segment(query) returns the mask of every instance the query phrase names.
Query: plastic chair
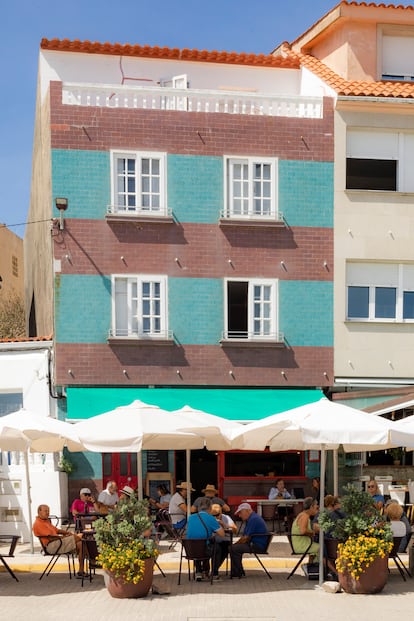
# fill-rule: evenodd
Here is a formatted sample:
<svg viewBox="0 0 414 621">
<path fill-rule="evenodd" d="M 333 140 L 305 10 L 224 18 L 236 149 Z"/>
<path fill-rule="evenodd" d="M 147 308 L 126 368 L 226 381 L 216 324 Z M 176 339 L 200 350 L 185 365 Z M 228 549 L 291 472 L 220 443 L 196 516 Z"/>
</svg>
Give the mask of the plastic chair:
<svg viewBox="0 0 414 621">
<path fill-rule="evenodd" d="M 159 539 L 162 534 L 163 530 L 166 532 L 168 537 L 172 540 L 169 546 L 170 550 L 174 548 L 177 543 L 181 541 L 181 538 L 185 530 L 185 526 L 180 529 L 175 528 L 172 522 L 171 516 L 166 508 L 160 511 L 161 520 L 156 522 L 156 537 Z"/>
<path fill-rule="evenodd" d="M 300 558 L 288 576 L 287 579 L 294 575 L 296 571 L 303 561 L 308 553 L 308 552 L 312 545 L 313 541 L 311 537 L 307 535 L 295 535 L 288 532 L 287 536 L 291 549 L 291 554 L 296 556 L 300 555 Z M 294 546 L 293 539 L 299 538 L 299 537 L 305 540 L 307 545 L 305 552 L 296 552 Z"/>
<path fill-rule="evenodd" d="M 14 552 L 18 541 L 20 537 L 15 535 L 0 535 L 0 546 L 4 543 L 9 543 L 9 549 L 7 553 L 0 553 L 0 561 L 4 566 L 11 576 L 17 581 L 19 581 L 14 573 L 5 560 L 5 558 L 14 558 Z"/>
<path fill-rule="evenodd" d="M 90 583 L 96 572 L 96 569 L 101 567 L 100 563 L 97 562 L 96 559 L 99 553 L 95 539 L 92 537 L 84 536 L 82 539 L 83 556 L 84 568 L 86 567 L 82 573 L 82 579 L 81 584 L 83 588 L 84 578 L 89 578 Z"/>
<path fill-rule="evenodd" d="M 393 547 L 389 555 L 389 559 L 393 559 L 396 566 L 400 574 L 404 581 L 406 581 L 405 573 L 411 578 L 411 573 L 404 564 L 402 560 L 399 556 L 398 551 L 403 537 L 393 537 Z"/>
<path fill-rule="evenodd" d="M 62 544 L 62 540 L 60 540 L 60 545 L 56 552 L 52 553 L 47 550 L 47 545 L 52 541 L 56 540 L 56 536 L 49 536 L 47 537 L 43 536 L 39 539 L 41 546 L 43 555 L 50 558 L 50 559 L 39 579 L 40 581 L 44 575 L 48 576 L 50 574 L 59 558 L 62 556 L 66 556 L 68 564 L 69 577 L 72 578 L 72 571 L 75 577 L 75 571 L 74 552 L 59 552 L 59 548 L 60 548 Z M 42 539 L 48 539 L 47 544 L 43 543 Z M 72 561 L 72 567 L 70 566 Z"/>
<path fill-rule="evenodd" d="M 273 532 L 269 532 L 265 535 L 258 533 L 266 538 L 266 542 L 264 550 L 260 551 L 254 548 L 254 544 L 250 541 L 250 553 L 253 554 L 270 580 L 272 577 L 260 558 L 260 555 L 267 555 L 269 554 L 268 550 L 271 542 L 275 533 Z M 252 534 L 250 536 L 254 538 L 255 534 Z"/>
<path fill-rule="evenodd" d="M 184 557 L 187 561 L 188 569 L 188 578 L 190 581 L 192 576 L 195 581 L 196 569 L 196 561 L 211 561 L 212 568 L 214 567 L 215 553 L 215 543 L 213 543 L 211 548 L 207 539 L 191 539 L 181 538 L 181 545 L 182 543 L 179 568 L 178 585 L 180 585 L 181 581 L 182 561 Z M 212 585 L 213 579 L 213 570 L 210 573 L 210 582 Z M 191 560 L 193 563 L 193 570 L 191 574 L 190 567 Z"/>
</svg>

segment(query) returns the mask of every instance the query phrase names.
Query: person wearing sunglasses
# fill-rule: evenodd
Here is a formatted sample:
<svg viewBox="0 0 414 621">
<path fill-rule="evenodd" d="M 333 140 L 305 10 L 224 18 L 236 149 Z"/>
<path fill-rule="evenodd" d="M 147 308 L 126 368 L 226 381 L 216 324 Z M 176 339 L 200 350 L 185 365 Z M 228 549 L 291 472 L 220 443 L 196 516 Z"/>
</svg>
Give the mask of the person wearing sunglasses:
<svg viewBox="0 0 414 621">
<path fill-rule="evenodd" d="M 384 506 L 385 500 L 384 496 L 382 495 L 377 483 L 375 480 L 371 479 L 372 480 L 368 481 L 367 487 L 367 491 L 371 496 L 374 501 L 375 505 L 378 509 L 380 509 Z"/>
</svg>

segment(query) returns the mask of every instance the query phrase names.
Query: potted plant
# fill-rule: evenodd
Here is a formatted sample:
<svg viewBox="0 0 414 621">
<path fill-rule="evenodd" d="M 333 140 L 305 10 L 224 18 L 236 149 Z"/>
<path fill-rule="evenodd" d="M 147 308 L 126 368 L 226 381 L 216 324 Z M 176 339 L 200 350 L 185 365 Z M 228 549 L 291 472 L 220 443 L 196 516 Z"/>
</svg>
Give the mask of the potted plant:
<svg viewBox="0 0 414 621">
<path fill-rule="evenodd" d="M 148 502 L 144 500 L 138 500 L 134 494 L 130 497 L 120 500 L 115 508 L 104 518 L 100 518 L 94 522 L 96 540 L 99 553 L 97 561 L 106 572 L 106 585 L 112 597 L 145 597 L 152 585 L 154 562 L 159 553 L 154 541 L 150 538 L 152 523 L 148 513 Z"/>
<path fill-rule="evenodd" d="M 401 447 L 397 447 L 389 450 L 390 455 L 392 456 L 394 465 L 400 465 L 404 454 L 404 449 Z"/>
<path fill-rule="evenodd" d="M 336 540 L 337 550 L 336 566 L 341 586 L 348 593 L 375 593 L 381 591 L 385 585 L 388 575 L 388 555 L 393 545 L 391 527 L 386 523 L 376 507 L 372 498 L 367 492 L 357 490 L 353 485 L 347 485 L 345 489 L 346 493 L 342 499 L 342 507 L 345 517 L 334 520 L 328 511 L 324 510 L 320 513 L 319 523 L 324 532 Z"/>
</svg>

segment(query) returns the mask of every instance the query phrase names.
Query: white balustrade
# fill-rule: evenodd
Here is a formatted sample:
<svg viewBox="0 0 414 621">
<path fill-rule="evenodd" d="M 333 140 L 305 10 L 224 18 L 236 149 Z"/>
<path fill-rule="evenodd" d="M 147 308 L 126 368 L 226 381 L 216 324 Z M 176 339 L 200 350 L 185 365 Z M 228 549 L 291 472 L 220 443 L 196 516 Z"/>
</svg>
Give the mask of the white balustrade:
<svg viewBox="0 0 414 621">
<path fill-rule="evenodd" d="M 93 107 L 124 108 L 163 110 L 191 111 L 211 113 L 278 116 L 302 118 L 321 118 L 323 113 L 323 99 L 319 97 L 274 95 L 255 93 L 240 93 L 194 89 L 177 89 L 162 87 L 145 87 L 139 86 L 82 84 L 64 83 L 62 90 L 62 101 L 64 105 L 72 105 Z"/>
</svg>

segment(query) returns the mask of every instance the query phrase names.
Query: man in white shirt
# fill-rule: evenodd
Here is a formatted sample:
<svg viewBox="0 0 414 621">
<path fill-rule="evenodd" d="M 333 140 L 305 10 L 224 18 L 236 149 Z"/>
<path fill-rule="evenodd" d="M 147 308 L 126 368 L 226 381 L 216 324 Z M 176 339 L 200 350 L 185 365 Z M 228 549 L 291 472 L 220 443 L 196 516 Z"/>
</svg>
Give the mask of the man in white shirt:
<svg viewBox="0 0 414 621">
<path fill-rule="evenodd" d="M 117 503 L 119 499 L 117 491 L 118 491 L 117 485 L 115 481 L 108 481 L 106 488 L 99 494 L 98 498 L 98 502 L 108 507 L 112 507 Z"/>
</svg>

